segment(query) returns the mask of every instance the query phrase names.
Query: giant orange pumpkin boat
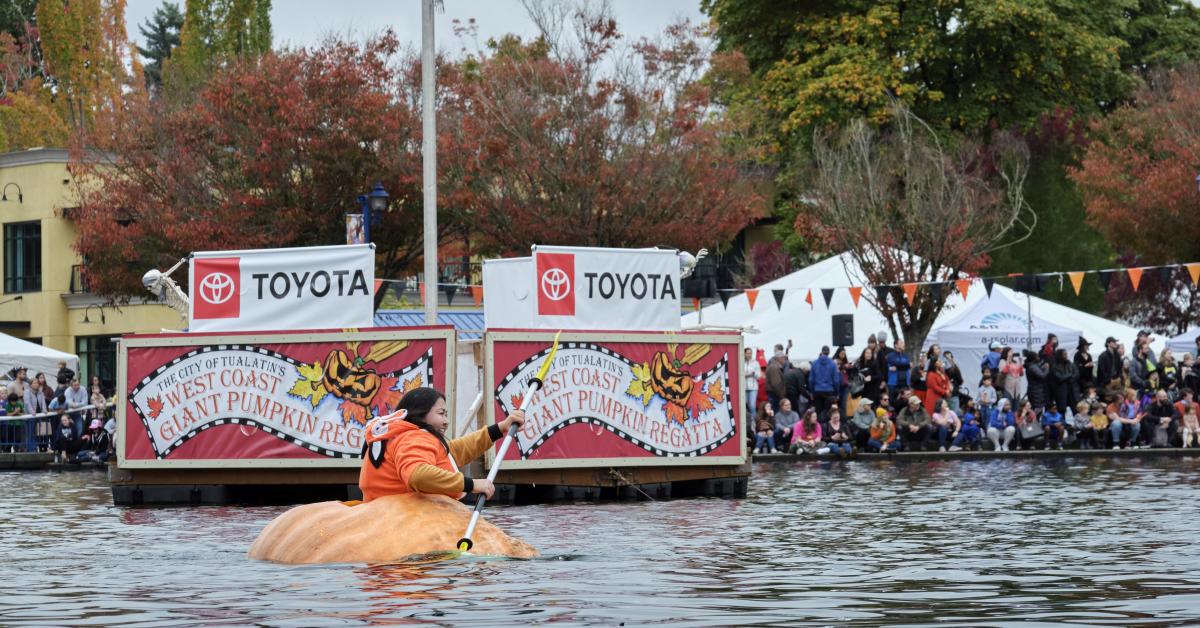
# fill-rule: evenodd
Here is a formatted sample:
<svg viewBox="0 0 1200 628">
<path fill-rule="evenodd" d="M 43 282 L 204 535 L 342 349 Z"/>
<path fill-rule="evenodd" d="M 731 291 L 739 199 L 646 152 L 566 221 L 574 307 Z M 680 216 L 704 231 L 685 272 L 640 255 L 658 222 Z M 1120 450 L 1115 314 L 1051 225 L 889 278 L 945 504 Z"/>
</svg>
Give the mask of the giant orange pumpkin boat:
<svg viewBox="0 0 1200 628">
<path fill-rule="evenodd" d="M 408 493 L 387 496 L 354 505 L 335 501 L 298 506 L 282 514 L 264 528 L 249 550 L 249 558 L 292 564 L 349 562 L 392 562 L 423 554 L 454 551 L 472 513 L 464 504 L 445 496 Z M 538 557 L 537 549 L 507 534 L 482 519 L 475 530 L 473 554 L 527 558 Z"/>
</svg>

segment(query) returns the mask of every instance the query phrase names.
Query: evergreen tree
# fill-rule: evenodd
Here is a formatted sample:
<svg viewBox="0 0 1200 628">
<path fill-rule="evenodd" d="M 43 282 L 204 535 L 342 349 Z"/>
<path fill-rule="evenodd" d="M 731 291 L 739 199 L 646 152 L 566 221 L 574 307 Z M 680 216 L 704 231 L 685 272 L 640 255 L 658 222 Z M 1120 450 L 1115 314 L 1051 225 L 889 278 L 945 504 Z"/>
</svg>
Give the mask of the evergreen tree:
<svg viewBox="0 0 1200 628">
<path fill-rule="evenodd" d="M 270 0 L 187 0 L 183 24 L 180 34 L 180 42 L 167 71 L 166 82 L 170 87 L 185 90 L 203 80 L 231 59 L 259 57 L 271 49 Z"/>
<path fill-rule="evenodd" d="M 147 60 L 144 70 L 146 84 L 149 89 L 155 90 L 161 87 L 163 80 L 162 73 L 164 61 L 171 57 L 173 51 L 180 43 L 180 32 L 184 23 L 184 18 L 177 4 L 165 1 L 144 24 L 139 26 L 139 30 L 146 42 L 146 47 L 137 47 L 138 53 Z"/>
</svg>

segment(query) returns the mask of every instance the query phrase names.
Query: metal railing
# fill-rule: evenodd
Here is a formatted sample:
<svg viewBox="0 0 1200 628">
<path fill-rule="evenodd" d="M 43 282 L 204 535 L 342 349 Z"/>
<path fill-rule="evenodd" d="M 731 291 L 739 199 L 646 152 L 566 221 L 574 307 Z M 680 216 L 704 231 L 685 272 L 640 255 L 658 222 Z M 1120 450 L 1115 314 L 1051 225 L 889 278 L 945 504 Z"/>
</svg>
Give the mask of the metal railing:
<svg viewBox="0 0 1200 628">
<path fill-rule="evenodd" d="M 74 417 L 85 415 L 88 411 L 96 409 L 96 405 L 86 405 L 75 409 L 49 412 L 33 415 L 0 416 L 0 452 L 33 453 L 52 450 L 55 428 L 59 417 L 63 414 Z M 109 405 L 103 412 L 106 417 L 113 406 Z M 81 426 L 80 434 L 84 431 Z"/>
</svg>

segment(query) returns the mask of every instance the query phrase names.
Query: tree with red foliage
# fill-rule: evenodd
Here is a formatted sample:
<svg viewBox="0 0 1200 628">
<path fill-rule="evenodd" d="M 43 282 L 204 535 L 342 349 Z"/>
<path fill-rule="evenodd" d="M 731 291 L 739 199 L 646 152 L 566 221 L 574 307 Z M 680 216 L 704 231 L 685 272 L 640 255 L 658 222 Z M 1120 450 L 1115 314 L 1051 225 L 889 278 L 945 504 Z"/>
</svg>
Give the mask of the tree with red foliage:
<svg viewBox="0 0 1200 628">
<path fill-rule="evenodd" d="M 869 290 L 863 295 L 886 316 L 893 338 L 904 338 L 911 354 L 918 352 L 946 301 L 928 289 L 918 290 L 910 304 L 901 284 L 950 281 L 988 266 L 990 253 L 1028 236 L 1036 220 L 1024 199 L 1023 186 L 1029 162 L 1027 145 L 1011 134 L 995 133 L 988 147 L 963 139 L 955 147 L 947 147 L 931 128 L 904 107 L 895 105 L 891 124 L 879 132 L 862 118 L 839 130 L 818 130 L 813 143 L 814 159 L 810 181 L 810 211 L 800 213 L 795 226 L 831 251 L 850 253 L 857 268 L 847 268 L 851 281 L 859 285 L 890 286 L 887 299 Z"/>
<path fill-rule="evenodd" d="M 1135 292 L 1130 282 L 1121 280 L 1112 281 L 1105 295 L 1104 306 L 1104 316 L 1124 321 L 1132 326 L 1153 330 L 1158 333 L 1171 336 L 1183 333 L 1200 321 L 1200 291 L 1192 281 L 1186 268 L 1167 267 L 1145 271 Z M 1144 264 L 1137 257 L 1126 255 L 1117 259 L 1118 265 L 1125 267 L 1138 267 Z"/>
<path fill-rule="evenodd" d="M 718 116 L 709 90 L 700 80 L 711 55 L 700 30 L 683 23 L 667 29 L 663 42 L 640 41 L 626 50 L 618 46 L 621 36 L 614 21 L 605 12 L 574 11 L 565 5 L 530 5 L 543 36 L 531 43 L 508 37 L 469 57 L 454 78 L 457 102 L 448 104 L 459 121 L 453 142 L 472 148 L 472 155 L 447 176 L 465 193 L 456 208 L 476 233 L 478 250 L 500 254 L 527 254 L 531 244 L 583 245 L 613 247 L 667 245 L 690 250 L 724 244 L 765 209 L 752 178 L 745 174 L 743 156 L 732 150 L 736 128 Z M 569 41 L 559 35 L 574 32 L 579 40 Z"/>
<path fill-rule="evenodd" d="M 1134 255 L 1144 263 L 1153 264 L 1200 261 L 1200 196 L 1197 192 L 1197 176 L 1200 172 L 1200 121 L 1196 114 L 1200 109 L 1200 66 L 1193 64 L 1155 75 L 1131 103 L 1094 122 L 1092 126 L 1093 141 L 1089 144 L 1080 167 L 1071 171 L 1071 177 L 1082 191 L 1090 224 L 1102 233 L 1119 254 Z"/>
<path fill-rule="evenodd" d="M 72 167 L 79 185 L 80 207 L 71 214 L 80 235 L 74 245 L 85 261 L 84 272 L 94 293 L 119 298 L 143 293 L 139 277 L 149 268 L 168 266 L 191 251 L 321 245 L 344 243 L 344 213 L 359 211 L 354 199 L 378 179 L 401 210 L 384 213 L 381 226 L 372 230 L 380 276 L 394 276 L 417 261 L 421 249 L 419 80 L 413 58 L 397 64 L 399 41 L 390 31 L 361 45 L 332 40 L 315 49 L 267 54 L 258 59 L 235 59 L 215 72 L 195 93 L 134 102 L 112 120 L 112 134 L 81 134 Z"/>
</svg>

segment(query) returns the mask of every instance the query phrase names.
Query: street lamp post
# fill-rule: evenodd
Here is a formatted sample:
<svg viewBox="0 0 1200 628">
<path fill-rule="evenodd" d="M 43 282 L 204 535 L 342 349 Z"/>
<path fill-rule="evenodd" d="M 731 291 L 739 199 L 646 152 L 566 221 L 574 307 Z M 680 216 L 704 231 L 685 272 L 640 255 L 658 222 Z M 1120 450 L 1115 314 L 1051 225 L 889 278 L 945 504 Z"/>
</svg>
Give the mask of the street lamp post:
<svg viewBox="0 0 1200 628">
<path fill-rule="evenodd" d="M 363 220 L 363 229 L 364 243 L 371 243 L 370 230 L 372 223 L 374 217 L 387 209 L 389 195 L 384 189 L 381 182 L 376 182 L 372 190 L 367 194 L 358 196 L 357 200 L 360 204 L 362 210 Z"/>
<path fill-rule="evenodd" d="M 437 269 L 437 213 L 436 160 L 436 128 L 434 107 L 435 73 L 434 36 L 434 0 L 422 0 L 422 9 L 421 100 L 422 104 L 423 206 L 423 240 L 424 274 L 426 286 L 424 309 L 426 325 L 437 325 L 438 278 Z"/>
</svg>

